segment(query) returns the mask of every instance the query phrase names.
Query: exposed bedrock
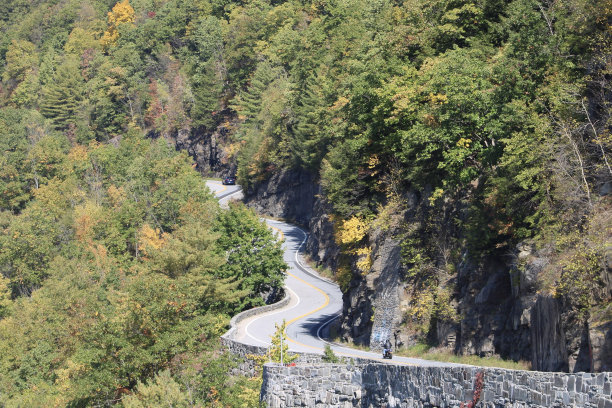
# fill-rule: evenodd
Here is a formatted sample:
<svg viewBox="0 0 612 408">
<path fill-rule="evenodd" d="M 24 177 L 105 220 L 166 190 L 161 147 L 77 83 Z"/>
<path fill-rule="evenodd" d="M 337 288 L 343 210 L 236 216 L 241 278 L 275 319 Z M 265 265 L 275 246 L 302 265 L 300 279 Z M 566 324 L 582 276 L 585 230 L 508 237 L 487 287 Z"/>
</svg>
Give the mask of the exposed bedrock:
<svg viewBox="0 0 612 408">
<path fill-rule="evenodd" d="M 308 226 L 309 222 L 312 217 L 315 199 L 315 194 L 319 191 L 315 183 L 314 176 L 307 172 L 289 170 L 285 170 L 274 173 L 271 177 L 249 189 L 245 193 L 245 201 L 248 206 L 253 208 L 259 213 L 283 219 L 294 222 L 302 226 Z"/>
<path fill-rule="evenodd" d="M 340 251 L 334 240 L 334 228 L 331 216 L 331 207 L 322 195 L 320 186 L 317 184 L 315 176 L 305 171 L 293 170 L 284 170 L 274 174 L 268 179 L 245 192 L 245 201 L 247 205 L 262 214 L 283 219 L 294 222 L 307 229 L 310 233 L 305 247 L 307 253 L 317 265 L 335 269 Z"/>
<path fill-rule="evenodd" d="M 354 273 L 348 290 L 344 297 L 344 309 L 342 321 L 341 332 L 345 340 L 351 340 L 358 344 L 367 345 L 374 349 L 380 349 L 388 338 L 395 347 L 403 342 L 399 336 L 402 314 L 400 309 L 401 299 L 405 283 L 401 280 L 401 251 L 399 239 L 392 233 L 386 233 L 376 230 L 370 237 L 372 244 L 372 265 L 369 271 L 364 275 L 358 272 Z"/>
<path fill-rule="evenodd" d="M 228 116 L 228 119 L 214 129 L 206 129 L 201 127 L 181 129 L 173 137 L 177 149 L 182 150 L 186 150 L 196 163 L 198 171 L 205 176 L 221 177 L 235 175 L 237 170 L 236 162 L 230 153 L 230 140 L 231 124 L 232 118 Z"/>
<path fill-rule="evenodd" d="M 544 251 L 537 251 L 528 243 L 521 243 L 513 253 L 486 257 L 477 263 L 470 261 L 466 248 L 456 248 L 463 256 L 454 266 L 455 271 L 440 278 L 440 286 L 451 291 L 450 306 L 459 316 L 457 323 L 433 321 L 428 341 L 461 354 L 487 356 L 497 355 L 514 360 L 530 361 L 535 369 L 547 371 L 566 370 L 571 372 L 612 370 L 612 324 L 606 313 L 600 316 L 584 316 L 577 314 L 564 300 L 540 294 L 541 273 L 551 262 L 552 253 Z M 350 282 L 343 298 L 344 304 L 339 334 L 344 339 L 376 349 L 388 338 L 397 346 L 414 344 L 417 339 L 405 320 L 405 312 L 416 293 L 407 278 L 402 259 L 402 229 L 407 224 L 420 222 L 419 215 L 427 205 L 418 193 L 407 191 L 404 196 L 404 212 L 392 215 L 401 221 L 392 223 L 392 228 L 373 228 L 365 239 L 366 245 L 371 248 L 372 267 L 365 274 L 357 270 L 354 257 L 349 263 L 352 268 Z M 293 221 L 309 229 L 310 235 L 304 249 L 316 263 L 337 270 L 341 252 L 334 239 L 334 227 L 331 205 L 327 202 L 315 176 L 301 170 L 283 170 L 246 192 L 246 203 L 261 213 Z M 612 297 L 612 253 L 608 257 L 602 280 Z M 452 231 L 457 237 L 461 231 Z"/>
</svg>

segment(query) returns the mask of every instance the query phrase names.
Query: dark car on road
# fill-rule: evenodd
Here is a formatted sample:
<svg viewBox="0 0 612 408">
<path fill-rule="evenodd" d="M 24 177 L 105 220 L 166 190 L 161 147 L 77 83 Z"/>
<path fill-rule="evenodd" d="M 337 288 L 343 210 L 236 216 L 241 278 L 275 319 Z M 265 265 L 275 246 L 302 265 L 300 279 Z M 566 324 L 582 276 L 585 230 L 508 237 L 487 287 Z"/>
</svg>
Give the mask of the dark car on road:
<svg viewBox="0 0 612 408">
<path fill-rule="evenodd" d="M 236 179 L 237 178 L 229 176 L 231 177 L 227 177 L 223 178 L 222 183 L 224 185 L 235 185 L 236 183 Z"/>
</svg>

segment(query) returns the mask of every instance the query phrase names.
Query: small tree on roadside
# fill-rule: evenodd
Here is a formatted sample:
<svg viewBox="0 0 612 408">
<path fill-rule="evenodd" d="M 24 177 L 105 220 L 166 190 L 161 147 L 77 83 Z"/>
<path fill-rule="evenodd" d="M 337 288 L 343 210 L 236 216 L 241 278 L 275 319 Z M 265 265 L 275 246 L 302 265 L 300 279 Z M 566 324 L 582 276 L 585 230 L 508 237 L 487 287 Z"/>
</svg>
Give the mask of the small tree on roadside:
<svg viewBox="0 0 612 408">
<path fill-rule="evenodd" d="M 272 362 L 282 363 L 285 364 L 293 362 L 298 356 L 294 354 L 290 355 L 288 351 L 289 351 L 289 347 L 287 343 L 287 339 L 285 331 L 287 324 L 285 320 L 283 320 L 282 324 L 275 324 L 276 330 L 274 334 L 271 338 L 272 343 L 269 352 L 270 358 Z"/>
<path fill-rule="evenodd" d="M 322 358 L 323 361 L 329 363 L 337 363 L 339 362 L 339 358 L 337 357 L 332 349 L 329 344 L 326 344 L 324 348 L 324 354 Z"/>
</svg>

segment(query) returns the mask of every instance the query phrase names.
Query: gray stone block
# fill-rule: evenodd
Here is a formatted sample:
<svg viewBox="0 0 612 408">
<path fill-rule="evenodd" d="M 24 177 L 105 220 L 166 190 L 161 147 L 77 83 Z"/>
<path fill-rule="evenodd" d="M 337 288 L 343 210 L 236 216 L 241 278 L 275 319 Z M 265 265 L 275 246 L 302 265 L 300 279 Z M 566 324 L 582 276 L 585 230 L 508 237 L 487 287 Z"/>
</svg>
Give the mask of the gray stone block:
<svg viewBox="0 0 612 408">
<path fill-rule="evenodd" d="M 572 392 L 576 390 L 575 386 L 576 382 L 576 377 L 573 375 L 569 375 L 567 381 L 567 390 L 571 392 Z"/>
<path fill-rule="evenodd" d="M 569 405 L 570 403 L 570 397 L 568 392 L 566 390 L 562 395 L 562 400 L 564 405 Z"/>
<path fill-rule="evenodd" d="M 598 398 L 597 403 L 597 408 L 605 408 L 605 402 L 606 402 L 604 398 Z"/>
<path fill-rule="evenodd" d="M 262 399 L 268 406 L 280 408 L 313 407 L 338 407 L 351 406 L 376 407 L 380 406 L 399 407 L 457 407 L 472 400 L 475 383 L 475 375 L 480 369 L 398 366 L 359 363 L 352 365 L 312 365 L 287 368 L 270 364 L 264 365 L 264 385 L 262 389 Z M 608 373 L 603 375 L 546 373 L 492 369 L 486 371 L 484 387 L 478 407 L 529 407 L 570 406 L 594 408 L 611 408 L 612 377 Z M 330 376 L 321 377 L 322 370 L 330 370 Z"/>
</svg>

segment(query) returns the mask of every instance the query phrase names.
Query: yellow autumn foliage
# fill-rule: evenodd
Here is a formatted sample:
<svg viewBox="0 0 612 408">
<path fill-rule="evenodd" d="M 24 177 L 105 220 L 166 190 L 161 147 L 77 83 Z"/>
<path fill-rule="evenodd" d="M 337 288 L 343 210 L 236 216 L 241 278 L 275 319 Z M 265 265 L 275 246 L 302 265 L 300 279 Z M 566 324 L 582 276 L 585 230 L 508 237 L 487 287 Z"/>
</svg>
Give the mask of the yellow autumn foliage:
<svg viewBox="0 0 612 408">
<path fill-rule="evenodd" d="M 336 240 L 339 244 L 348 245 L 357 243 L 363 239 L 366 235 L 368 231 L 368 226 L 365 219 L 357 216 L 354 216 L 349 219 L 342 222 L 338 228 L 336 235 Z"/>
<path fill-rule="evenodd" d="M 95 227 L 105 220 L 106 216 L 104 208 L 92 201 L 88 201 L 83 204 L 75 207 L 74 212 L 75 235 L 78 241 L 88 244 L 92 244 L 95 233 Z"/>
<path fill-rule="evenodd" d="M 370 270 L 372 266 L 372 260 L 371 256 L 372 252 L 372 247 L 364 247 L 356 250 L 355 253 L 359 258 L 356 264 L 357 267 L 362 274 L 366 274 Z"/>
<path fill-rule="evenodd" d="M 444 94 L 436 94 L 430 93 L 429 95 L 429 99 L 432 104 L 436 105 L 440 105 L 448 103 L 448 97 Z"/>
<path fill-rule="evenodd" d="M 430 205 L 434 205 L 436 201 L 444 195 L 444 191 L 443 189 L 438 187 L 439 188 L 436 188 L 428 199 Z"/>
<path fill-rule="evenodd" d="M 434 287 L 428 287 L 422 291 L 414 294 L 409 306 L 405 312 L 405 320 L 412 329 L 425 335 L 429 329 L 431 321 L 434 317 L 437 321 L 457 322 L 459 317 L 451 304 L 451 293 L 448 288 Z"/>
<path fill-rule="evenodd" d="M 100 40 L 102 45 L 106 49 L 115 44 L 119 37 L 118 27 L 123 24 L 132 24 L 135 20 L 135 15 L 134 10 L 129 3 L 129 0 L 125 0 L 115 4 L 111 12 L 108 13 L 108 27 Z"/>
<path fill-rule="evenodd" d="M 149 224 L 144 224 L 141 228 L 139 232 L 139 246 L 144 254 L 147 256 L 151 249 L 158 250 L 165 244 L 166 240 L 163 234 L 161 234 L 160 230 L 156 228 L 152 228 Z"/>
<path fill-rule="evenodd" d="M 87 369 L 85 365 L 73 362 L 71 359 L 68 359 L 65 364 L 64 368 L 60 368 L 55 371 L 56 379 L 56 384 L 59 390 L 61 390 L 63 394 L 67 393 L 70 389 L 74 387 L 73 379 L 84 373 Z"/>
<path fill-rule="evenodd" d="M 429 323 L 434 306 L 434 300 L 435 300 L 433 291 L 429 290 L 426 290 L 413 297 L 411 304 L 406 313 L 410 320 L 418 325 L 426 327 Z"/>
<path fill-rule="evenodd" d="M 86 162 L 88 159 L 88 151 L 86 146 L 82 145 L 75 145 L 70 151 L 68 155 L 68 159 L 73 162 Z"/>
<path fill-rule="evenodd" d="M 471 145 L 472 144 L 472 140 L 467 138 L 461 138 L 457 141 L 456 145 L 459 147 L 468 149 Z"/>
<path fill-rule="evenodd" d="M 124 188 L 121 185 L 118 189 L 115 185 L 111 185 L 107 190 L 108 196 L 111 203 L 115 208 L 120 206 L 122 202 L 126 200 L 127 196 Z"/>
<path fill-rule="evenodd" d="M 369 159 L 368 163 L 368 167 L 371 171 L 373 169 L 380 164 L 380 160 L 378 156 L 379 155 L 372 155 Z"/>
</svg>

